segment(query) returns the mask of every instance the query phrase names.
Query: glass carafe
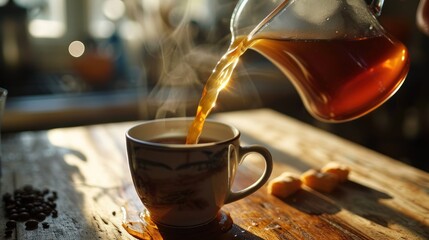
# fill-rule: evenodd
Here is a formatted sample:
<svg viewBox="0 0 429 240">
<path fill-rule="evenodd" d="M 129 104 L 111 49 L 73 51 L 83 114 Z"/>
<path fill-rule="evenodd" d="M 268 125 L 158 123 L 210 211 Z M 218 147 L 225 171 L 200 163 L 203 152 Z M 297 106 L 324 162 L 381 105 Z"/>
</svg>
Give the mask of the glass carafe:
<svg viewBox="0 0 429 240">
<path fill-rule="evenodd" d="M 279 68 L 295 86 L 308 112 L 317 119 L 329 122 L 340 122 L 354 119 L 366 114 L 380 105 L 396 92 L 403 82 L 409 70 L 409 56 L 406 47 L 387 33 L 378 22 L 375 16 L 380 13 L 383 0 L 375 1 L 369 6 L 362 0 L 241 0 L 235 8 L 231 21 L 232 42 L 229 48 L 217 64 L 204 87 L 194 120 L 189 129 L 186 143 L 191 144 L 197 143 L 203 128 L 205 119 L 215 105 L 219 93 L 228 83 L 241 55 L 249 49 L 259 52 Z"/>
<path fill-rule="evenodd" d="M 366 114 L 380 105 L 395 93 L 401 85 L 406 77 L 409 67 L 409 55 L 405 46 L 385 31 L 375 17 L 380 13 L 383 1 L 375 1 L 368 6 L 363 0 L 273 0 L 269 1 L 251 0 L 241 0 L 236 7 L 231 20 L 232 43 L 230 48 L 240 45 L 241 48 L 250 48 L 260 53 L 278 67 L 294 85 L 309 113 L 319 120 L 331 122 L 339 122 L 351 120 Z"/>
</svg>

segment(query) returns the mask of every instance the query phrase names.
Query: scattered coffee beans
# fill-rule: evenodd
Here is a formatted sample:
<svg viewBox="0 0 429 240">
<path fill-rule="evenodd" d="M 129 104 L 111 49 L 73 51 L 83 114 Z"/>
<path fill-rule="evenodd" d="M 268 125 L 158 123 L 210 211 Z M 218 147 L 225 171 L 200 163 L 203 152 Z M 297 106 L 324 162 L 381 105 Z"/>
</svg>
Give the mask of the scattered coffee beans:
<svg viewBox="0 0 429 240">
<path fill-rule="evenodd" d="M 26 185 L 21 188 L 17 189 L 12 193 L 4 193 L 2 199 L 3 199 L 5 215 L 8 219 L 6 223 L 5 234 L 6 237 L 11 237 L 13 231 L 16 227 L 18 222 L 25 222 L 25 230 L 33 230 L 38 228 L 38 223 L 43 221 L 42 225 L 44 229 L 49 228 L 49 224 L 47 222 L 43 222 L 48 216 L 52 215 L 53 219 L 58 217 L 57 206 L 55 202 L 58 198 L 56 191 L 51 191 L 48 189 L 39 190 L 30 185 Z"/>
</svg>

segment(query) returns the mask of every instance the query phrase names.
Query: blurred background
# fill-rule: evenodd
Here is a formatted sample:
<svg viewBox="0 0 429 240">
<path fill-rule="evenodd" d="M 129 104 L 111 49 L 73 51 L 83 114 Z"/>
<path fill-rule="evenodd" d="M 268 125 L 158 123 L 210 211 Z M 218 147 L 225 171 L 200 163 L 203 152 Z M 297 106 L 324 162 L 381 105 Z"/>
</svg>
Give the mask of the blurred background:
<svg viewBox="0 0 429 240">
<path fill-rule="evenodd" d="M 0 0 L 0 86 L 9 90 L 2 128 L 3 132 L 37 130 L 59 127 L 175 116 L 190 116 L 194 114 L 204 84 L 211 71 L 228 46 L 230 40 L 229 21 L 237 0 L 190 0 L 191 4 L 187 8 L 186 1 L 161 0 Z M 390 0 L 385 3 L 379 20 L 386 30 L 399 39 L 408 47 L 411 57 L 411 67 L 407 79 L 401 88 L 389 101 L 373 112 L 359 119 L 347 123 L 333 124 L 319 122 L 309 115 L 292 85 L 272 64 L 255 52 L 249 51 L 243 56 L 228 90 L 221 93 L 215 112 L 266 107 L 271 108 L 424 170 L 429 171 L 429 126 L 429 105 L 427 77 L 429 73 L 429 38 L 417 30 L 416 19 L 417 0 Z"/>
</svg>

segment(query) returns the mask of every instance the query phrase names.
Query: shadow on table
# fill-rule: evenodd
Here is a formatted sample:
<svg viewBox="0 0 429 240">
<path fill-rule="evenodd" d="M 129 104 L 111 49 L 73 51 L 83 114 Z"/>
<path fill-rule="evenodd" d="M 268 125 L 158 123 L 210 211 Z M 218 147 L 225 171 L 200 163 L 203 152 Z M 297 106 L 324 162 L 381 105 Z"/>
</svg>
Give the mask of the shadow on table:
<svg viewBox="0 0 429 240">
<path fill-rule="evenodd" d="M 392 224 L 397 224 L 407 228 L 415 234 L 420 235 L 425 238 L 429 238 L 429 227 L 412 216 L 406 214 L 406 212 L 399 212 L 388 205 L 389 199 L 393 199 L 393 197 L 385 193 L 373 189 L 352 181 L 348 181 L 340 185 L 340 186 L 337 190 L 328 195 L 337 205 L 350 211 L 374 223 L 384 227 L 388 227 Z M 386 203 L 382 201 L 386 199 Z"/>
<path fill-rule="evenodd" d="M 294 194 L 283 201 L 289 205 L 301 211 L 310 215 L 322 215 L 326 214 L 331 215 L 337 213 L 342 209 L 346 209 L 351 212 L 374 223 L 383 227 L 388 227 L 392 224 L 398 224 L 424 239 L 429 239 L 429 226 L 423 223 L 411 216 L 396 210 L 381 201 L 392 199 L 392 196 L 385 193 L 352 181 L 348 181 L 341 184 L 334 192 L 327 194 L 316 192 L 309 189 L 303 189 Z M 278 159 L 285 164 L 293 167 L 303 172 L 311 168 L 310 166 L 296 157 L 288 155 L 283 151 L 273 148 L 269 149 L 273 156 L 273 159 Z M 254 144 L 267 144 L 243 133 L 242 137 L 245 141 Z"/>
<path fill-rule="evenodd" d="M 345 209 L 373 223 L 384 227 L 388 227 L 392 224 L 397 224 L 406 228 L 425 239 L 429 236 L 429 227 L 411 216 L 401 213 L 382 203 L 381 201 L 392 199 L 390 195 L 373 189 L 352 181 L 343 182 L 334 192 L 328 194 L 316 192 L 312 190 L 303 189 L 291 196 L 282 200 L 289 205 L 309 215 L 321 215 L 322 219 L 326 215 L 332 215 L 344 209 Z M 328 220 L 332 221 L 333 219 Z"/>
</svg>

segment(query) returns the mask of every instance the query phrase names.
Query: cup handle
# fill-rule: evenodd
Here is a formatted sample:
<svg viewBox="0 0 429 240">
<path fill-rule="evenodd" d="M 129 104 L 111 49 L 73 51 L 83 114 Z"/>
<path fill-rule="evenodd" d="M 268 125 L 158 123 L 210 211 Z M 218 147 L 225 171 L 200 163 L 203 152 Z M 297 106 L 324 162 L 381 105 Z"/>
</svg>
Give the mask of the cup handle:
<svg viewBox="0 0 429 240">
<path fill-rule="evenodd" d="M 265 161 L 265 168 L 264 172 L 258 180 L 249 186 L 239 191 L 235 192 L 229 190 L 229 194 L 225 201 L 225 204 L 233 202 L 243 198 L 253 193 L 263 186 L 268 180 L 271 174 L 273 166 L 272 157 L 269 151 L 264 147 L 256 145 L 251 145 L 253 146 L 240 147 L 240 158 L 238 164 L 241 164 L 242 160 L 248 155 L 255 152 L 261 154 Z"/>
</svg>

